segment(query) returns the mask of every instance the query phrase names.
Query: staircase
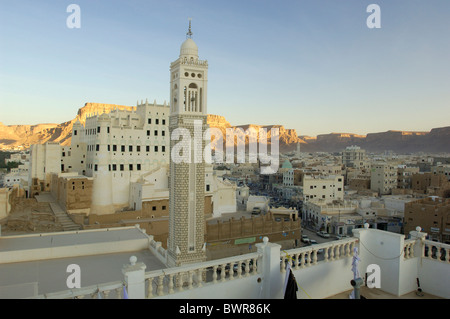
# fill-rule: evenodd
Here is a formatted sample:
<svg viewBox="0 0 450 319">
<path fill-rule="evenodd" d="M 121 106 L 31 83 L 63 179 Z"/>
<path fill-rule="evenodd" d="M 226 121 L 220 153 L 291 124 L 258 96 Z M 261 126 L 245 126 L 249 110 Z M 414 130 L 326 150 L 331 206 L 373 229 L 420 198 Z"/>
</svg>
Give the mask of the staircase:
<svg viewBox="0 0 450 319">
<path fill-rule="evenodd" d="M 82 229 L 80 225 L 75 223 L 60 206 L 58 203 L 52 202 L 50 203 L 49 203 L 51 208 L 53 212 L 56 217 L 56 221 L 60 224 L 61 224 L 65 232 L 66 231 L 73 231 Z"/>
</svg>

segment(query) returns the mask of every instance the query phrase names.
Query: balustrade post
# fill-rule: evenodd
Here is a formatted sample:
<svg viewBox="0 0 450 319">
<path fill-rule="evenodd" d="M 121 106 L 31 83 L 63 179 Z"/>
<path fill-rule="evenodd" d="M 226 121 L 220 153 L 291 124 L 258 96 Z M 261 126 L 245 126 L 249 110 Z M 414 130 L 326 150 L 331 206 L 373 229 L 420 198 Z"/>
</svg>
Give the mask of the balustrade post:
<svg viewBox="0 0 450 319">
<path fill-rule="evenodd" d="M 125 278 L 125 282 L 127 283 L 128 291 L 127 291 L 129 299 L 145 299 L 145 273 L 146 265 L 141 262 L 137 263 L 137 258 L 133 255 L 130 259 L 130 264 L 124 266 L 122 272 Z"/>
<path fill-rule="evenodd" d="M 188 271 L 188 289 L 192 289 L 193 287 L 193 276 L 194 272 L 192 271 Z"/>
<path fill-rule="evenodd" d="M 226 264 L 222 264 L 221 267 L 221 282 L 225 282 L 226 278 L 225 280 L 226 274 Z"/>
<path fill-rule="evenodd" d="M 121 296 L 123 288 L 117 288 L 115 289 L 116 295 L 116 299 L 122 299 L 122 296 Z"/>
<path fill-rule="evenodd" d="M 349 248 L 347 256 L 349 257 L 352 256 L 352 253 L 356 244 L 355 242 L 351 242 L 350 244 L 349 242 Z"/>
<path fill-rule="evenodd" d="M 441 247 L 437 245 L 436 246 L 436 257 L 438 261 L 440 261 L 441 251 Z"/>
<path fill-rule="evenodd" d="M 411 251 L 412 249 L 412 254 L 415 256 L 421 257 L 425 257 L 425 246 L 424 241 L 427 235 L 427 233 L 421 232 L 421 228 L 417 227 L 415 231 L 411 231 L 409 232 L 410 236 L 411 239 L 415 239 L 415 243 L 414 241 Z"/>
<path fill-rule="evenodd" d="M 234 263 L 230 263 L 229 276 L 229 280 L 234 280 Z"/>
<path fill-rule="evenodd" d="M 201 287 L 203 286 L 202 281 L 203 283 L 203 277 L 204 269 L 202 268 L 200 269 L 198 269 L 197 274 L 197 287 Z"/>
<path fill-rule="evenodd" d="M 335 259 L 339 259 L 340 255 L 340 251 L 341 245 L 339 244 L 337 245 L 336 246 L 336 252 Z"/>
<path fill-rule="evenodd" d="M 261 256 L 259 260 L 260 264 L 258 268 L 258 276 L 260 276 L 262 280 L 260 281 L 259 285 L 261 285 L 261 298 L 267 299 L 282 298 L 282 287 L 283 283 L 280 279 L 280 261 L 281 255 L 280 253 L 281 245 L 269 242 L 268 237 L 264 237 L 263 243 L 256 243 L 257 251 Z"/>
<path fill-rule="evenodd" d="M 285 256 L 281 256 L 281 261 L 280 265 L 281 269 L 280 268 L 281 272 L 281 273 L 285 273 L 286 265 L 286 258 Z"/>
<path fill-rule="evenodd" d="M 252 273 L 253 275 L 257 274 L 257 269 L 258 271 L 257 266 L 257 258 L 253 258 L 253 268 Z"/>
<path fill-rule="evenodd" d="M 325 247 L 327 248 L 324 248 L 324 261 L 327 262 L 328 262 L 328 253 L 329 247 Z"/>
<path fill-rule="evenodd" d="M 432 251 L 433 249 L 433 245 L 427 245 L 428 247 L 428 257 L 429 259 L 433 259 L 432 255 L 433 255 Z"/>
<path fill-rule="evenodd" d="M 147 291 L 147 298 L 152 298 L 153 296 L 153 278 L 148 278 L 147 280 L 148 284 Z"/>
<path fill-rule="evenodd" d="M 213 279 L 213 283 L 217 283 L 217 270 L 218 266 L 216 265 L 214 265 L 213 268 L 213 273 L 212 275 Z"/>
<path fill-rule="evenodd" d="M 306 258 L 305 263 L 306 261 L 306 267 L 307 267 L 311 266 L 312 258 L 312 250 L 311 250 L 307 252 Z"/>
<path fill-rule="evenodd" d="M 178 291 L 181 291 L 179 292 L 183 291 L 183 272 L 182 274 L 181 272 L 177 274 L 178 287 Z"/>
<path fill-rule="evenodd" d="M 248 259 L 246 260 L 245 275 L 246 277 L 250 276 L 250 259 Z"/>
<path fill-rule="evenodd" d="M 303 252 L 301 253 L 300 254 L 300 258 L 299 262 L 301 262 L 300 268 L 305 268 L 305 255 L 307 255 Z"/>
<path fill-rule="evenodd" d="M 313 260 L 313 265 L 317 264 L 317 256 L 318 250 L 314 250 L 312 254 Z"/>
<path fill-rule="evenodd" d="M 298 268 L 299 270 L 300 258 L 300 254 L 295 254 L 295 264 L 293 268 L 297 270 Z"/>
<path fill-rule="evenodd" d="M 169 289 L 168 293 L 171 294 L 175 293 L 174 292 L 174 276 L 175 275 L 171 274 L 169 276 L 169 283 L 168 287 Z"/>
<path fill-rule="evenodd" d="M 158 275 L 157 290 L 157 294 L 158 296 L 162 296 L 163 294 L 163 284 L 164 274 L 159 276 Z"/>
<path fill-rule="evenodd" d="M 238 267 L 237 271 L 238 275 L 238 278 L 242 278 L 242 261 L 239 261 L 238 263 Z"/>
</svg>

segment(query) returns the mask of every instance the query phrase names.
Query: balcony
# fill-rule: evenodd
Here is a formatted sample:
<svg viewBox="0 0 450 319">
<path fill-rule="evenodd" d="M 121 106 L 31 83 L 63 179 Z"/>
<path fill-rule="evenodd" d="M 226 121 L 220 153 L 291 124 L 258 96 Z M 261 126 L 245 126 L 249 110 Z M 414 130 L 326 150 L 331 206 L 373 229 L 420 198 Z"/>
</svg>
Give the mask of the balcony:
<svg viewBox="0 0 450 319">
<path fill-rule="evenodd" d="M 124 280 L 48 294 L 42 294 L 36 297 L 45 299 L 80 298 L 123 298 L 125 289 L 129 298 L 146 299 L 264 299 L 283 298 L 283 286 L 286 276 L 286 267 L 288 262 L 298 284 L 297 298 L 304 299 L 347 298 L 353 288 L 350 283 L 354 276 L 352 269 L 355 253 L 359 258 L 358 269 L 361 279 L 371 278 L 370 265 L 379 265 L 378 288 L 368 288 L 370 280 L 362 288 L 362 295 L 367 298 L 421 298 L 416 295 L 418 278 L 425 298 L 450 298 L 450 259 L 450 245 L 425 240 L 426 234 L 419 231 L 411 232 L 408 240 L 404 235 L 368 228 L 353 230 L 354 237 L 311 246 L 282 251 L 280 244 L 270 243 L 266 237 L 264 242 L 257 245 L 257 252 L 253 253 L 178 267 L 154 270 L 146 272 L 146 265 L 132 257 L 129 264 L 123 267 Z M 156 242 L 149 236 L 149 249 L 164 265 L 167 255 L 160 243 Z"/>
</svg>

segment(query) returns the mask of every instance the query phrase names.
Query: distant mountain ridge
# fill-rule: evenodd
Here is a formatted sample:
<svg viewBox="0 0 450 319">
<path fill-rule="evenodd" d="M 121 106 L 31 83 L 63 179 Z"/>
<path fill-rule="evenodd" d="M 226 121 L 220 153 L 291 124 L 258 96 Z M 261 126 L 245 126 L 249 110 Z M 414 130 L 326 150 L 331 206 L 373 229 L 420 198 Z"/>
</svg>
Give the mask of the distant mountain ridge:
<svg viewBox="0 0 450 319">
<path fill-rule="evenodd" d="M 399 131 L 391 130 L 386 132 L 370 133 L 366 135 L 361 135 L 350 133 L 337 133 L 321 134 L 316 137 L 298 136 L 295 129 L 288 129 L 281 125 L 262 125 L 252 124 L 233 126 L 222 116 L 209 114 L 207 120 L 209 125 L 220 129 L 224 135 L 227 128 L 238 127 L 244 130 L 250 127 L 257 129 L 264 128 L 269 132 L 271 128 L 279 128 L 280 151 L 284 152 L 293 151 L 297 148 L 297 143 L 301 143 L 301 152 L 339 152 L 351 145 L 357 145 L 370 152 L 382 152 L 386 150 L 391 150 L 397 153 L 412 153 L 419 152 L 442 153 L 450 153 L 450 126 L 438 128 L 434 128 L 429 132 Z M 58 142 L 64 145 L 70 145 L 73 124 L 78 120 L 84 125 L 87 116 L 95 114 L 108 113 L 116 109 L 132 110 L 136 107 L 112 104 L 92 103 L 87 103 L 79 109 L 75 118 L 69 121 L 59 124 L 15 125 L 5 125 L 0 122 L 0 149 L 11 149 L 20 147 L 27 148 L 33 144 L 42 144 L 48 142 Z"/>
</svg>

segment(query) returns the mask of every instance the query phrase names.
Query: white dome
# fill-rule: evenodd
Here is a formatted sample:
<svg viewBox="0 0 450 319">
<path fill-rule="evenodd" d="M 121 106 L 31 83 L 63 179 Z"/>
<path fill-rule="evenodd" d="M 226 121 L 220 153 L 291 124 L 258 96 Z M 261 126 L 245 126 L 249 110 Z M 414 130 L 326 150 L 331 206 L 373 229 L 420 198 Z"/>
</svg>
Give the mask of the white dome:
<svg viewBox="0 0 450 319">
<path fill-rule="evenodd" d="M 198 48 L 195 42 L 190 38 L 189 38 L 185 40 L 181 46 L 180 51 L 180 56 L 184 55 L 197 56 L 198 56 Z"/>
</svg>

